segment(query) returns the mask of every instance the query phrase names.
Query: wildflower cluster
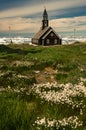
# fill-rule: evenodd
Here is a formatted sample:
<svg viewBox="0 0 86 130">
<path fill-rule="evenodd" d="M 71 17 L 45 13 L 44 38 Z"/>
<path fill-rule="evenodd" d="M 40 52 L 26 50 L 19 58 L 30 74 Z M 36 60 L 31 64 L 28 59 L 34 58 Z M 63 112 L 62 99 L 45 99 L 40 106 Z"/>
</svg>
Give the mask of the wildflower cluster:
<svg viewBox="0 0 86 130">
<path fill-rule="evenodd" d="M 40 98 L 49 102 L 58 103 L 66 104 L 64 103 L 66 103 L 70 105 L 74 105 L 76 104 L 77 106 L 77 102 L 72 100 L 74 99 L 72 98 L 77 97 L 86 97 L 86 88 L 83 84 L 83 82 L 81 82 L 78 84 L 72 85 L 71 83 L 63 84 L 57 84 L 57 82 L 53 83 L 41 84 L 35 84 L 33 89 L 35 93 L 39 95 Z M 83 101 L 79 102 L 80 103 L 79 105 L 83 103 L 81 102 Z"/>
<path fill-rule="evenodd" d="M 82 126 L 82 121 L 79 121 L 78 117 L 76 116 L 72 116 L 68 118 L 63 118 L 62 120 L 58 120 L 54 119 L 52 120 L 48 118 L 45 118 L 45 117 L 41 119 L 38 118 L 35 122 L 36 125 L 40 126 L 51 127 L 49 128 L 54 127 L 58 130 L 61 126 L 62 127 L 65 129 L 66 126 L 69 126 L 74 129 L 78 127 Z"/>
</svg>

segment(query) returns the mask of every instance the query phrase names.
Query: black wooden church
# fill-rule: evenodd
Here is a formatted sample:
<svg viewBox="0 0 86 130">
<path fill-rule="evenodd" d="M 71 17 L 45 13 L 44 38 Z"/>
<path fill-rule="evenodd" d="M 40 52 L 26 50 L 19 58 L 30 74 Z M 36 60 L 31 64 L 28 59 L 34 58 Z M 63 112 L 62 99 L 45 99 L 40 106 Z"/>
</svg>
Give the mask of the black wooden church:
<svg viewBox="0 0 86 130">
<path fill-rule="evenodd" d="M 43 15 L 42 26 L 38 33 L 35 34 L 32 39 L 32 43 L 34 44 L 46 46 L 51 45 L 60 45 L 62 42 L 62 40 L 58 34 L 54 31 L 52 27 L 49 26 L 48 14 L 47 13 L 46 9 L 44 9 Z"/>
</svg>

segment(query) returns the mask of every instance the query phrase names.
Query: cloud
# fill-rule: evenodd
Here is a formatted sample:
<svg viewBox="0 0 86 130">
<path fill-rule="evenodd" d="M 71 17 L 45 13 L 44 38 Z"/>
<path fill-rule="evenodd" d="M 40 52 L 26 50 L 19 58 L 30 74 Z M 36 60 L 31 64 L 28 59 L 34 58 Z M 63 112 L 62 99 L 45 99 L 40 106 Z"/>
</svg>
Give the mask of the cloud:
<svg viewBox="0 0 86 130">
<path fill-rule="evenodd" d="M 0 21 L 0 31 L 9 31 L 9 26 L 10 26 L 12 31 L 24 31 L 33 32 L 39 29 L 39 26 L 41 26 L 41 20 L 39 19 L 34 19 L 34 20 L 30 18 L 25 18 L 18 17 L 14 18 L 10 18 L 12 19 L 8 18 L 2 19 Z"/>
<path fill-rule="evenodd" d="M 24 4 L 24 7 L 21 3 L 21 8 L 20 6 L 15 8 L 11 8 L 0 11 L 0 31 L 9 31 L 9 26 L 11 26 L 11 30 L 14 31 L 20 31 L 36 33 L 40 28 L 41 27 L 42 15 L 44 7 L 45 4 L 46 6 L 46 7 L 49 13 L 49 17 L 53 18 L 50 21 L 50 25 L 58 32 L 60 32 L 67 31 L 65 32 L 72 31 L 75 27 L 78 30 L 86 30 L 86 16 L 82 16 L 76 17 L 72 16 L 72 18 L 67 18 L 65 16 L 66 13 L 70 10 L 69 14 L 70 12 L 71 14 L 71 10 L 70 9 L 74 8 L 76 9 L 82 7 L 86 5 L 86 0 L 71 0 L 73 1 L 67 0 L 42 0 L 44 1 L 37 0 L 37 4 L 36 1 L 32 0 L 33 1 L 29 1 L 25 2 L 28 4 Z M 57 16 L 61 16 L 61 15 L 65 17 L 65 18 L 61 18 L 57 19 L 57 17 Z M 36 15 L 39 14 L 39 17 Z M 55 17 L 51 17 L 54 15 Z"/>
<path fill-rule="evenodd" d="M 56 19 L 50 20 L 50 25 L 58 32 L 62 32 L 63 31 L 68 32 L 69 31 L 70 32 L 71 30 L 72 32 L 75 27 L 77 31 L 81 31 L 84 30 L 82 31 L 86 30 L 86 16 L 80 16 L 78 17 L 66 18 Z"/>
<path fill-rule="evenodd" d="M 9 26 L 11 26 L 11 30 L 15 32 L 18 31 L 22 32 L 35 33 L 40 29 L 42 21 L 42 19 L 38 18 L 39 19 L 35 18 L 37 19 L 26 18 L 16 17 L 17 18 L 13 18 L 9 19 L 11 18 L 1 19 L 0 22 L 0 31 L 7 31 L 9 30 Z M 74 30 L 75 27 L 77 31 L 84 30 L 82 31 L 86 30 L 86 16 L 79 16 L 81 17 L 66 18 L 54 19 L 49 21 L 51 27 L 52 26 L 55 30 L 57 32 L 69 32 Z"/>
<path fill-rule="evenodd" d="M 38 2 L 38 3 L 34 5 L 33 3 L 29 5 L 29 3 L 25 5 L 27 6 L 24 5 L 24 7 L 22 6 L 23 7 L 18 7 L 10 9 L 5 10 L 0 12 L 0 18 L 14 17 L 18 17 L 27 15 L 31 15 L 42 12 L 43 10 L 43 8 L 44 4 L 45 4 L 48 11 L 59 10 L 64 9 L 77 7 L 86 5 L 86 1 L 84 0 L 80 1 L 82 0 L 74 0 L 70 1 L 68 0 L 64 1 L 64 0 L 59 1 L 53 0 L 55 1 L 52 1 L 48 2 L 50 1 L 45 1 L 43 5 L 42 2 Z"/>
</svg>

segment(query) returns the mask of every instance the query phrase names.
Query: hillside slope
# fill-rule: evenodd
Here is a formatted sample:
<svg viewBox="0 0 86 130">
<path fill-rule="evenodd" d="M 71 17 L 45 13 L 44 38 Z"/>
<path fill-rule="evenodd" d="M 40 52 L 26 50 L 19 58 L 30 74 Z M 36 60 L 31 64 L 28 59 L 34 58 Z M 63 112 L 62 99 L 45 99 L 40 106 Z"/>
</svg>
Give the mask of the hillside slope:
<svg viewBox="0 0 86 130">
<path fill-rule="evenodd" d="M 0 45 L 0 130 L 57 130 L 86 130 L 86 43 L 77 43 L 70 45 L 54 46 L 44 47 L 38 46 L 34 47 L 27 44 L 17 45 L 11 44 L 6 46 L 4 45 Z"/>
</svg>

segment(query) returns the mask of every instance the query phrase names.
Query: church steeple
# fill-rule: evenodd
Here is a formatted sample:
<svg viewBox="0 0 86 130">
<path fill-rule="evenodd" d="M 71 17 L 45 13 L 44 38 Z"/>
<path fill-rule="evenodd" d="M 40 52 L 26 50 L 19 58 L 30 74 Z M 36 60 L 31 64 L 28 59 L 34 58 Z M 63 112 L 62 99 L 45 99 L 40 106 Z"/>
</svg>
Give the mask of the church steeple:
<svg viewBox="0 0 86 130">
<path fill-rule="evenodd" d="M 43 30 L 45 27 L 48 27 L 48 15 L 45 7 L 43 14 L 42 27 Z"/>
</svg>

